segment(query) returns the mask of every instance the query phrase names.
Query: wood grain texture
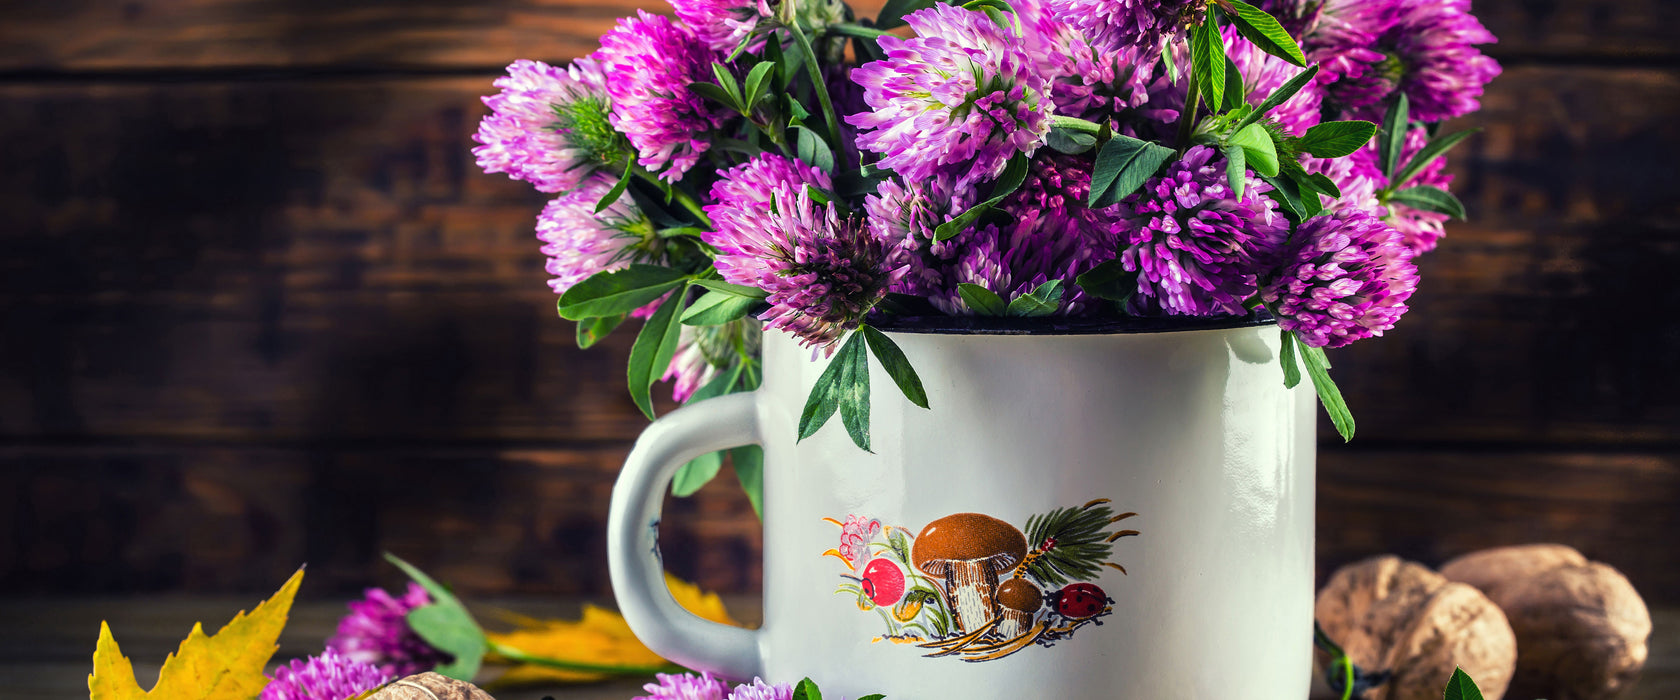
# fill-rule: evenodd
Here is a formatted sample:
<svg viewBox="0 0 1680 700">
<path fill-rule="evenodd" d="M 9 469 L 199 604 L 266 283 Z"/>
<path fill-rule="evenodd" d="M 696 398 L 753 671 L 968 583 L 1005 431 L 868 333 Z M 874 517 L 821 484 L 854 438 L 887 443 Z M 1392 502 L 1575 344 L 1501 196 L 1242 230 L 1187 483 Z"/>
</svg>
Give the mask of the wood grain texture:
<svg viewBox="0 0 1680 700">
<path fill-rule="evenodd" d="M 8 21 L 0 25 L 0 70 L 77 71 L 238 67 L 495 68 L 520 57 L 563 61 L 590 53 L 617 18 L 642 10 L 669 12 L 663 3 L 647 0 L 498 0 L 475 3 L 422 0 L 418 2 L 287 0 L 135 0 L 123 3 L 35 3 L 9 10 Z M 1477 0 L 1473 8 L 1501 41 L 1488 49 L 1492 55 L 1515 58 L 1556 57 L 1599 59 L 1672 59 L 1680 49 L 1676 31 L 1680 16 L 1674 3 L 1663 0 L 1560 2 L 1541 0 Z M 860 16 L 873 16 L 882 2 L 858 2 Z"/>
</svg>

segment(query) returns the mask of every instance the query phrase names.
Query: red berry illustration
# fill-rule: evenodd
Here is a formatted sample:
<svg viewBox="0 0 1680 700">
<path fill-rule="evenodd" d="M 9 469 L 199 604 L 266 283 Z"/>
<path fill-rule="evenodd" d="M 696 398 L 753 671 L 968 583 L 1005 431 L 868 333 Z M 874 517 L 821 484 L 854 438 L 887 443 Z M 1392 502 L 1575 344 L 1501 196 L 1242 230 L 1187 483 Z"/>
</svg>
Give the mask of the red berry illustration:
<svg viewBox="0 0 1680 700">
<path fill-rule="evenodd" d="M 860 585 L 866 596 L 877 606 L 886 607 L 897 603 L 902 597 L 906 588 L 906 577 L 898 565 L 886 559 L 876 559 L 869 562 L 863 569 Z"/>
<path fill-rule="evenodd" d="M 1056 610 L 1063 616 L 1074 619 L 1083 619 L 1093 617 L 1102 611 L 1107 601 L 1106 593 L 1096 585 L 1088 583 L 1076 583 L 1067 586 L 1057 593 L 1055 601 Z"/>
</svg>

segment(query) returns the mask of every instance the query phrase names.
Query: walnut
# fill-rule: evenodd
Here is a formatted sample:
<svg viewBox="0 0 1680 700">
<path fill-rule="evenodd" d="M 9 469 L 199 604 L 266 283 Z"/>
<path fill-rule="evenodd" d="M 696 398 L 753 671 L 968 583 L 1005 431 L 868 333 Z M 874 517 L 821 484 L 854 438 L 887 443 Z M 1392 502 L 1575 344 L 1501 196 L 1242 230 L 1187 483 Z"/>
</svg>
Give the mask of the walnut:
<svg viewBox="0 0 1680 700">
<path fill-rule="evenodd" d="M 394 681 L 367 698 L 367 700 L 495 700 L 489 694 L 468 682 L 452 679 L 433 672 L 427 672 L 410 676 Z"/>
<path fill-rule="evenodd" d="M 1603 700 L 1616 697 L 1635 683 L 1648 654 L 1647 641 L 1653 627 L 1647 607 L 1627 579 L 1611 566 L 1589 561 L 1576 550 L 1556 543 L 1490 549 L 1465 555 L 1448 563 L 1441 571 L 1447 578 L 1477 587 L 1502 608 L 1515 631 L 1519 652 L 1512 692 L 1521 697 L 1546 697 L 1555 700 Z"/>
<path fill-rule="evenodd" d="M 1423 566 L 1391 555 L 1372 558 L 1339 569 L 1318 596 L 1314 614 L 1326 634 L 1344 649 L 1352 662 L 1367 672 L 1391 672 L 1390 680 L 1364 693 L 1366 700 L 1438 700 L 1455 667 L 1461 667 L 1476 680 L 1487 700 L 1502 698 L 1516 664 L 1516 639 L 1503 613 L 1483 594 L 1469 585 L 1453 582 Z M 1321 655 L 1321 665 L 1329 660 Z"/>
</svg>

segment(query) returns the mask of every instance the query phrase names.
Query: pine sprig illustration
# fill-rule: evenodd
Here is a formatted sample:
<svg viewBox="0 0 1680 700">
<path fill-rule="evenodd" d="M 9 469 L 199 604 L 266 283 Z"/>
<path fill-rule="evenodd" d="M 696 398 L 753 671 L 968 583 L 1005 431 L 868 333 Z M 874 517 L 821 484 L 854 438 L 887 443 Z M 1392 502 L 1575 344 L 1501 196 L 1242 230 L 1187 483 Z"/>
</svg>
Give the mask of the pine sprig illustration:
<svg viewBox="0 0 1680 700">
<path fill-rule="evenodd" d="M 1021 564 L 1026 573 L 1045 586 L 1062 586 L 1073 580 L 1089 580 L 1096 577 L 1102 566 L 1110 566 L 1125 573 L 1125 569 L 1117 564 L 1107 561 L 1113 550 L 1112 542 L 1121 537 L 1139 534 L 1134 530 L 1109 531 L 1110 525 L 1137 514 L 1128 512 L 1117 516 L 1106 504 L 1109 499 L 1099 499 L 1078 507 L 1061 508 L 1046 514 L 1031 517 L 1027 524 L 1026 533 L 1030 544 L 1035 547 Z"/>
</svg>

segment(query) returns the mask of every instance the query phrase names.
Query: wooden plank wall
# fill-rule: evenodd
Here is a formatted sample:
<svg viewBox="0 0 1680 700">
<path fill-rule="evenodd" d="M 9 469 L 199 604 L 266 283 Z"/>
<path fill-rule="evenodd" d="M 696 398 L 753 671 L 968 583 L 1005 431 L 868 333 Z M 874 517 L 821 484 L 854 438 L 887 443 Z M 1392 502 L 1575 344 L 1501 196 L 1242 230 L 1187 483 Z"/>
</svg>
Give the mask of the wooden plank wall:
<svg viewBox="0 0 1680 700">
<path fill-rule="evenodd" d="M 122 3 L 10 3 L 0 30 L 0 388 L 0 594 L 263 591 L 306 560 L 314 594 L 338 594 L 393 577 L 376 560 L 381 549 L 398 552 L 472 593 L 605 594 L 602 517 L 613 473 L 643 421 L 622 393 L 625 336 L 585 354 L 556 319 L 530 228 L 543 196 L 473 168 L 470 136 L 499 67 L 519 56 L 561 61 L 592 49 L 595 37 L 640 1 L 134 0 Z M 1652 600 L 1680 602 L 1680 321 L 1680 204 L 1672 164 L 1680 160 L 1680 7 L 1665 0 L 1477 0 L 1476 9 L 1503 41 L 1490 51 L 1507 66 L 1468 125 L 1485 127 L 1455 158 L 1456 188 L 1473 212 L 1426 261 L 1412 313 L 1388 338 L 1336 353 L 1338 375 L 1361 424 L 1354 445 L 1323 444 L 1319 511 L 1321 569 L 1385 550 L 1431 562 L 1483 546 L 1541 540 L 1565 541 L 1624 569 Z M 720 483 L 671 508 L 669 564 L 715 589 L 749 592 L 757 587 L 757 523 L 735 488 Z"/>
</svg>

